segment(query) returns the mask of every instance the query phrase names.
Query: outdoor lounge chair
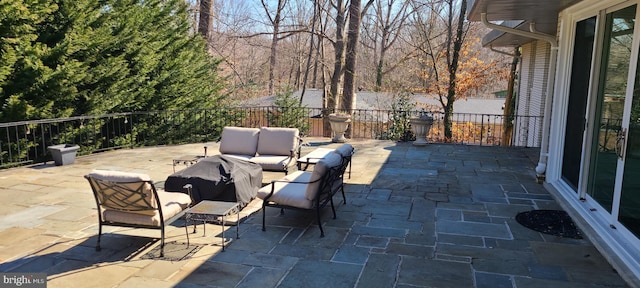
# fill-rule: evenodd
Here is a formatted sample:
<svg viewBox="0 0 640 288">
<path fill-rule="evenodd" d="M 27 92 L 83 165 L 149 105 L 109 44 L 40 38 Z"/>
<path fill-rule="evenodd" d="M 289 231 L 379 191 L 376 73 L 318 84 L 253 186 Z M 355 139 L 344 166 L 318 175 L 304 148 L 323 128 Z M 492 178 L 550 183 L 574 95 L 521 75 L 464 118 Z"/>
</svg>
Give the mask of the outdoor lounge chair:
<svg viewBox="0 0 640 288">
<path fill-rule="evenodd" d="M 181 217 L 192 202 L 190 195 L 178 192 L 167 192 L 163 190 L 157 190 L 155 186 L 148 175 L 143 174 L 101 170 L 95 170 L 84 176 L 90 183 L 98 209 L 99 227 L 96 251 L 101 251 L 100 243 L 103 225 L 138 228 L 161 229 L 161 248 L 160 257 L 164 257 L 165 227 Z M 187 242 L 189 241 L 187 232 Z"/>
<path fill-rule="evenodd" d="M 316 210 L 317 220 L 321 235 L 319 236 L 324 237 L 324 231 L 322 227 L 320 218 L 321 210 L 326 204 L 330 203 L 333 213 L 333 219 L 337 218 L 333 198 L 333 196 L 341 189 L 344 198 L 343 181 L 342 177 L 350 160 L 350 157 L 342 157 L 339 153 L 332 152 L 316 163 L 312 172 L 306 172 L 298 171 L 279 180 L 272 181 L 270 185 L 265 186 L 258 191 L 258 197 L 263 199 L 263 217 L 262 230 L 266 232 L 266 207 L 274 207 L 281 208 L 281 213 L 284 213 L 284 209 L 289 209 Z"/>
</svg>

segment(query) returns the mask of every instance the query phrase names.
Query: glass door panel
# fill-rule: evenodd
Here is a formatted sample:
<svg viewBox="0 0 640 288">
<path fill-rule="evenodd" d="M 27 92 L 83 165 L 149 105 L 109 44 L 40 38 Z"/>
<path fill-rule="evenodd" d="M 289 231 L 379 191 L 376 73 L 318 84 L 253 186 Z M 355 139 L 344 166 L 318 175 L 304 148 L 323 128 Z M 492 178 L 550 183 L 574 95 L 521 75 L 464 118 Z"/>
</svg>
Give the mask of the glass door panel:
<svg viewBox="0 0 640 288">
<path fill-rule="evenodd" d="M 640 237 L 640 90 L 640 73 L 636 68 L 635 83 L 633 97 L 631 104 L 629 124 L 626 145 L 623 180 L 619 212 L 619 221 L 628 229 L 638 237 Z"/>
<path fill-rule="evenodd" d="M 629 7 L 607 14 L 604 26 L 604 38 L 600 70 L 594 128 L 594 136 L 592 146 L 590 172 L 589 195 L 611 214 L 612 211 L 618 158 L 616 151 L 617 137 L 621 131 L 622 119 L 624 111 L 625 97 L 633 37 L 634 24 L 636 11 L 636 4 Z"/>
<path fill-rule="evenodd" d="M 567 122 L 565 130 L 565 142 L 563 151 L 562 172 L 562 178 L 577 191 L 579 182 L 580 172 L 582 157 L 583 138 L 585 123 L 585 116 L 590 85 L 584 83 L 589 83 L 591 75 L 592 56 L 595 39 L 596 16 L 577 22 L 573 52 L 573 56 L 568 104 L 570 108 L 567 112 Z"/>
</svg>

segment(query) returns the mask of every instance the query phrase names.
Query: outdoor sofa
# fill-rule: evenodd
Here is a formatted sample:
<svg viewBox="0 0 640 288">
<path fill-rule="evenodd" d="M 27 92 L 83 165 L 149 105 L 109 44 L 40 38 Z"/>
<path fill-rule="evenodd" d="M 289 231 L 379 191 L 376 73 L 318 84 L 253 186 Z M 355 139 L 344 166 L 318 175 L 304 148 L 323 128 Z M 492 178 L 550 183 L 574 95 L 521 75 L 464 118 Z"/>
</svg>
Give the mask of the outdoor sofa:
<svg viewBox="0 0 640 288">
<path fill-rule="evenodd" d="M 249 128 L 228 126 L 223 128 L 222 136 L 220 140 L 219 151 L 221 154 L 253 162 L 261 165 L 262 169 L 266 171 L 276 171 L 288 174 L 289 168 L 295 165 L 297 160 L 300 156 L 301 142 L 298 128 L 267 127 L 257 128 Z"/>
</svg>

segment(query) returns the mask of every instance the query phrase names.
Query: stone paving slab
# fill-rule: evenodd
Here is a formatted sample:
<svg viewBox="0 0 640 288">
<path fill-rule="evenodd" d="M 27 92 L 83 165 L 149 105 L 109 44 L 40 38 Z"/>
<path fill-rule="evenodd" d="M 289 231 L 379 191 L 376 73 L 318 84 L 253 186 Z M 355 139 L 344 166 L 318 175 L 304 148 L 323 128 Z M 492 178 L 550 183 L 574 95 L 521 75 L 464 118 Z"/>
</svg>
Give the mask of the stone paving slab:
<svg viewBox="0 0 640 288">
<path fill-rule="evenodd" d="M 362 269 L 362 265 L 312 260 L 303 259 L 297 263 L 278 285 L 280 287 L 331 287 L 354 287 L 360 274 Z"/>
<path fill-rule="evenodd" d="M 159 231 L 105 226 L 101 252 L 95 251 L 97 220 L 94 200 L 87 182 L 82 176 L 95 168 L 147 173 L 160 184 L 173 172 L 172 159 L 177 155 L 202 154 L 203 143 L 118 150 L 78 157 L 73 165 L 55 166 L 50 163 L 0 170 L 0 242 L 0 272 L 43 272 L 48 274 L 48 287 L 214 287 L 575 287 L 627 287 L 624 282 L 588 240 L 565 239 L 532 231 L 518 224 L 513 217 L 520 211 L 544 208 L 561 209 L 543 186 L 535 182 L 536 151 L 529 148 L 512 148 L 435 144 L 419 147 L 406 143 L 372 140 L 352 140 L 356 153 L 353 158 L 351 178 L 345 179 L 346 203 L 337 197 L 337 219 L 333 219 L 330 207 L 322 211 L 321 220 L 326 235 L 321 239 L 314 211 L 288 211 L 282 216 L 279 209 L 268 209 L 266 215 L 267 231 L 262 231 L 262 211 L 245 215 L 240 224 L 240 239 L 232 239 L 224 253 L 219 245 L 219 233 L 190 234 L 190 242 L 204 246 L 188 259 L 174 262 L 140 257 L 159 244 Z M 167 241 L 186 241 L 184 221 L 178 221 L 167 229 Z M 302 155 L 318 147 L 339 147 L 323 138 L 306 139 L 311 145 L 302 147 Z M 282 177 L 282 173 L 264 172 L 264 183 Z M 210 153 L 216 154 L 218 143 L 207 143 Z M 220 225 L 207 224 L 207 231 L 220 231 Z"/>
</svg>

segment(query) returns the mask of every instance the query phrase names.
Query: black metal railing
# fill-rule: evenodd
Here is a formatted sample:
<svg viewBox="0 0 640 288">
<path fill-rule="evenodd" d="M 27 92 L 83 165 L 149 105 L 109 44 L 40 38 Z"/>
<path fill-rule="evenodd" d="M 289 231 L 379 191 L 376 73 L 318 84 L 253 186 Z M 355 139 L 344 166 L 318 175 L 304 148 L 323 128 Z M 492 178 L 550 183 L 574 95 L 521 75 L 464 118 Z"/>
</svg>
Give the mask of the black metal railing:
<svg viewBox="0 0 640 288">
<path fill-rule="evenodd" d="M 216 141 L 219 137 L 224 126 L 256 127 L 271 126 L 299 127 L 305 136 L 320 137 L 331 137 L 331 132 L 327 121 L 323 121 L 330 112 L 319 108 L 285 108 L 268 106 L 270 107 L 239 107 L 203 110 L 179 110 L 120 113 L 96 116 L 85 116 L 4 123 L 0 123 L 0 168 L 50 161 L 51 156 L 46 147 L 59 144 L 75 144 L 80 146 L 79 156 L 108 150 L 144 146 L 167 145 Z M 508 123 L 504 123 L 504 116 L 487 114 L 455 113 L 451 116 L 451 138 L 444 137 L 443 113 L 429 112 L 428 114 L 435 120 L 427 137 L 430 142 L 446 142 L 475 145 L 498 145 L 540 147 L 542 116 L 516 116 Z M 354 139 L 387 139 L 401 141 L 411 141 L 414 136 L 410 131 L 409 119 L 425 112 L 419 111 L 366 110 L 355 110 L 351 112 L 352 120 L 347 136 Z"/>
</svg>

